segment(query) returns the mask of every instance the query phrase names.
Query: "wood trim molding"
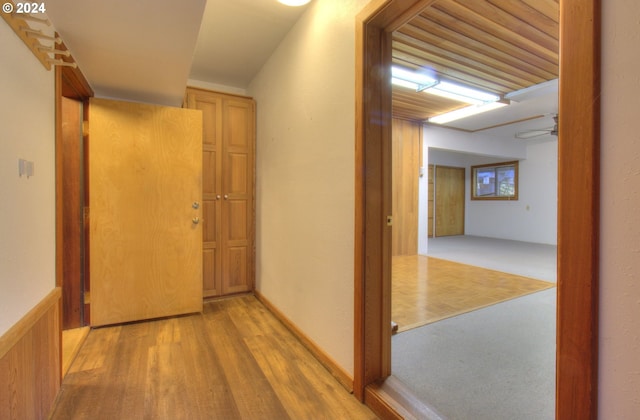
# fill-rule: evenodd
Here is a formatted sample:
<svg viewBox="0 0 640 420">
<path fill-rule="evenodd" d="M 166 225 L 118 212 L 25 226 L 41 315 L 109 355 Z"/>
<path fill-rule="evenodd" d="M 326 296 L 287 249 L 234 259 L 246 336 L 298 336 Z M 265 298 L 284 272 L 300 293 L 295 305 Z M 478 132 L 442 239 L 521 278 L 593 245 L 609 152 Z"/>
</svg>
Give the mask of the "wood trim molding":
<svg viewBox="0 0 640 420">
<path fill-rule="evenodd" d="M 599 224 L 600 40 L 600 0 L 560 0 L 560 62 L 558 220 L 558 290 L 556 419 L 593 419 L 597 418 Z M 389 200 L 385 187 L 388 167 L 385 158 L 385 132 L 391 120 L 390 110 L 384 106 L 391 89 L 380 77 L 391 56 L 390 47 L 385 40 L 386 34 L 407 19 L 406 11 L 419 9 L 427 1 L 393 0 L 374 0 L 356 18 L 356 141 L 355 266 L 355 349 L 354 394 L 362 400 L 374 401 L 369 393 L 376 393 L 376 386 L 367 386 L 388 377 L 390 367 L 388 348 L 385 299 L 386 283 L 384 261 L 386 257 L 384 228 L 379 227 Z"/>
<path fill-rule="evenodd" d="M 254 294 L 259 301 L 302 343 L 312 354 L 338 381 L 348 392 L 353 393 L 353 378 L 330 356 L 325 352 L 309 337 L 300 329 L 272 303 L 263 295 L 259 291 L 254 291 Z"/>
<path fill-rule="evenodd" d="M 365 404 L 381 418 L 386 419 L 418 419 L 441 420 L 446 419 L 433 408 L 418 399 L 412 391 L 402 382 L 394 376 L 390 376 L 385 380 L 368 385 L 365 391 Z"/>
<path fill-rule="evenodd" d="M 60 287 L 55 287 L 52 291 L 26 314 L 6 332 L 0 337 L 0 359 L 6 355 L 8 351 L 12 349 L 33 327 L 52 306 L 57 304 L 62 295 Z"/>
<path fill-rule="evenodd" d="M 558 249 L 557 322 L 556 419 L 597 419 L 598 360 L 599 242 L 600 170 L 600 25 L 601 19 L 600 0 L 562 0 L 560 4 L 560 58 L 558 158 Z"/>
</svg>

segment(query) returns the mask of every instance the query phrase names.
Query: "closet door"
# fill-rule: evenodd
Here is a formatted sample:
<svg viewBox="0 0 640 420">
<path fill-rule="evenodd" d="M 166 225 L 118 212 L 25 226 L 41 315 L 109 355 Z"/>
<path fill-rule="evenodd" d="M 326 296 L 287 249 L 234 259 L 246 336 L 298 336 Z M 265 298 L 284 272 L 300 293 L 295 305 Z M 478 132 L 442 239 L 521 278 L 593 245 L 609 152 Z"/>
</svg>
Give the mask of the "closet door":
<svg viewBox="0 0 640 420">
<path fill-rule="evenodd" d="M 202 311 L 202 226 L 199 222 L 201 216 L 202 162 L 202 114 L 198 111 L 92 98 L 90 104 L 89 165 L 91 316 L 92 325 L 105 325 Z"/>
<path fill-rule="evenodd" d="M 203 203 L 203 241 L 202 245 L 203 263 L 203 297 L 210 297 L 222 295 L 221 282 L 221 259 L 220 236 L 222 196 L 222 129 L 223 125 L 222 116 L 222 97 L 208 92 L 187 90 L 187 104 L 189 108 L 201 110 L 203 114 L 203 132 L 202 136 L 203 144 L 203 161 L 202 165 L 203 175 L 203 187 L 202 191 Z"/>
<path fill-rule="evenodd" d="M 187 88 L 185 107 L 202 110 L 203 114 L 203 216 L 204 220 L 203 251 L 203 281 L 204 297 L 212 297 L 250 291 L 254 288 L 254 251 L 255 222 L 254 194 L 255 190 L 255 102 L 250 98 L 225 94 L 194 88 Z"/>
<path fill-rule="evenodd" d="M 253 289 L 254 267 L 254 179 L 255 110 L 253 100 L 229 98 L 223 101 L 223 142 L 222 179 L 223 189 L 221 234 L 222 250 L 222 293 L 226 294 L 249 291 Z"/>
</svg>

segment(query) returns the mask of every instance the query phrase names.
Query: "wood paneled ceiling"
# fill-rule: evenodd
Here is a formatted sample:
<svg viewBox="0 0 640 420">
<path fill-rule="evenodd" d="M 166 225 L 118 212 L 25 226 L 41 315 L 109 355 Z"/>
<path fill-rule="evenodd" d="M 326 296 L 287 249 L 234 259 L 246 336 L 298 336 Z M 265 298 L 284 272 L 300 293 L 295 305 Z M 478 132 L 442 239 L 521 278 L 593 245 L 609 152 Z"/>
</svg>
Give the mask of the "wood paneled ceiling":
<svg viewBox="0 0 640 420">
<path fill-rule="evenodd" d="M 432 72 L 438 78 L 503 96 L 508 93 L 558 78 L 559 5 L 557 0 L 437 0 L 392 35 L 393 64 L 415 70 Z M 393 85 L 393 117 L 421 121 L 439 114 L 466 106 L 467 104 Z"/>
</svg>

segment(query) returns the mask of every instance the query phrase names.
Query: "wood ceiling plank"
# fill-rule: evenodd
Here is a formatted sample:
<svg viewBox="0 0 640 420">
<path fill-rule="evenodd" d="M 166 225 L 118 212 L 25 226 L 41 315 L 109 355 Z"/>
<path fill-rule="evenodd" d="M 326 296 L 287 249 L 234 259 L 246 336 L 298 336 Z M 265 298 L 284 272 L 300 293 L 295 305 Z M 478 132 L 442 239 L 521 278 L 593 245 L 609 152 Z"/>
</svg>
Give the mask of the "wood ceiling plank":
<svg viewBox="0 0 640 420">
<path fill-rule="evenodd" d="M 487 0 L 455 0 L 458 4 L 475 14 L 493 22 L 496 29 L 504 31 L 503 38 L 508 39 L 515 34 L 525 37 L 530 43 L 534 43 L 549 50 L 557 51 L 559 45 L 558 40 L 553 38 L 530 24 L 515 17 L 511 14 Z M 469 16 L 473 19 L 473 14 Z"/>
<path fill-rule="evenodd" d="M 504 53 L 524 62 L 541 69 L 546 72 L 553 74 L 557 79 L 558 71 L 558 60 L 548 60 L 515 45 L 487 32 L 481 30 L 455 17 L 434 8 L 430 8 L 427 15 L 425 14 L 421 15 L 421 19 L 425 19 L 471 39 L 474 39 Z"/>
<path fill-rule="evenodd" d="M 495 62 L 503 63 L 499 66 L 507 71 L 522 72 L 521 77 L 526 77 L 525 73 L 530 74 L 540 79 L 549 80 L 557 78 L 557 72 L 548 71 L 518 58 L 515 54 L 509 54 L 480 39 L 474 39 L 439 24 L 422 16 L 418 16 L 408 24 L 401 28 L 398 32 L 414 37 L 428 44 L 439 45 L 444 48 L 448 48 L 461 54 L 475 57 L 489 66 Z"/>
<path fill-rule="evenodd" d="M 537 10 L 544 15 L 555 22 L 559 24 L 559 5 L 557 0 L 520 0 L 524 3 Z"/>
<path fill-rule="evenodd" d="M 411 25 L 407 25 L 395 33 L 393 39 L 413 46 L 435 54 L 462 57 L 472 66 L 484 72 L 504 73 L 507 78 L 517 83 L 535 84 L 555 78 L 550 74 L 539 75 L 536 68 L 531 69 L 525 63 L 514 60 L 510 60 L 506 54 L 500 55 L 500 60 L 493 57 L 497 54 L 492 54 L 486 48 L 482 50 L 470 48 L 471 43 L 457 42 L 443 38 Z"/>
<path fill-rule="evenodd" d="M 557 21 L 552 20 L 534 8 L 521 1 L 509 0 L 488 0 L 489 3 L 503 11 L 517 18 L 526 24 L 539 31 L 556 40 L 558 40 L 559 34 L 559 29 Z"/>
<path fill-rule="evenodd" d="M 460 2 L 449 0 L 435 4 L 434 7 L 459 19 L 481 30 L 491 34 L 512 44 L 518 46 L 551 62 L 558 62 L 558 41 L 551 38 L 537 30 L 533 31 L 531 27 L 504 13 L 500 13 L 492 6 L 485 1 L 471 0 L 464 0 Z"/>
<path fill-rule="evenodd" d="M 431 68 L 444 78 L 453 82 L 457 82 L 483 90 L 500 94 L 504 94 L 531 85 L 531 83 L 524 81 L 515 82 L 512 77 L 506 77 L 502 74 L 496 74 L 496 72 L 486 68 L 481 71 L 479 69 L 472 67 L 473 63 L 463 57 L 457 56 L 450 54 L 442 56 L 434 54 L 433 51 L 426 51 L 404 43 L 399 41 L 394 40 L 392 44 L 393 52 L 393 59 L 397 58 L 417 64 L 424 68 Z"/>
</svg>

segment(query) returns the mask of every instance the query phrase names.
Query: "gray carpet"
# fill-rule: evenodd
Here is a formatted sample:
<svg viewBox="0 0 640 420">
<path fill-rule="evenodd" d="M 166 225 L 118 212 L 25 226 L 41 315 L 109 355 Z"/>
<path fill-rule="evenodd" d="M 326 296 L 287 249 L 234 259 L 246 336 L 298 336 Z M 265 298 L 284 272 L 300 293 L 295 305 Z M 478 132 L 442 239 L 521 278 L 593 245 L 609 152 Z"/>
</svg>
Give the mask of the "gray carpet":
<svg viewBox="0 0 640 420">
<path fill-rule="evenodd" d="M 427 402 L 448 419 L 471 420 L 492 419 L 542 420 L 554 418 L 555 392 L 555 323 L 556 289 L 552 288 L 395 335 L 392 342 L 392 366 L 393 374 L 412 389 L 420 400 Z"/>
<path fill-rule="evenodd" d="M 429 256 L 528 277 L 551 282 L 556 282 L 556 263 L 557 247 L 553 245 L 539 244 L 517 241 L 463 235 L 445 237 L 429 238 L 427 252 Z"/>
<path fill-rule="evenodd" d="M 432 406 L 447 419 L 464 420 L 545 420 L 554 418 L 555 398 L 555 355 L 556 289 L 552 288 L 398 334 L 392 338 L 392 373 L 414 392 L 418 398 Z M 556 246 L 469 236 L 429 238 L 428 252 L 430 256 L 552 282 L 556 282 Z"/>
</svg>

